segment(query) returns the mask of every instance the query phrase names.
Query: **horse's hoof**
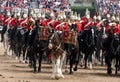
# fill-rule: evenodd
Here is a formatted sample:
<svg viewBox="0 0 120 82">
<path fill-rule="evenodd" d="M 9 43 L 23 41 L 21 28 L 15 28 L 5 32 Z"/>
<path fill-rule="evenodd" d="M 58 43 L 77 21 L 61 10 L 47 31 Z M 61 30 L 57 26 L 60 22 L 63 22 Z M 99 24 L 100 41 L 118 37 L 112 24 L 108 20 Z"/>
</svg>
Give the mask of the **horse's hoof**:
<svg viewBox="0 0 120 82">
<path fill-rule="evenodd" d="M 34 70 L 34 74 L 38 73 L 36 72 L 38 71 Z"/>
<path fill-rule="evenodd" d="M 30 68 L 33 68 L 33 65 L 29 65 Z"/>
<path fill-rule="evenodd" d="M 61 78 L 61 76 L 58 72 L 55 76 L 56 81 L 57 80 Z"/>
<path fill-rule="evenodd" d="M 120 71 L 120 65 L 118 68 L 118 71 Z"/>
<path fill-rule="evenodd" d="M 40 71 L 42 70 L 38 70 L 38 73 L 42 72 Z"/>
<path fill-rule="evenodd" d="M 26 60 L 25 63 L 28 63 Z"/>
<path fill-rule="evenodd" d="M 64 78 L 64 75 L 62 74 L 60 74 L 60 78 Z"/>
<path fill-rule="evenodd" d="M 7 54 L 7 52 L 4 52 L 4 56 L 8 55 Z"/>
<path fill-rule="evenodd" d="M 71 72 L 69 74 L 71 75 L 75 73 Z"/>
<path fill-rule="evenodd" d="M 80 66 L 81 67 L 83 67 L 82 63 Z"/>
<path fill-rule="evenodd" d="M 14 58 L 17 60 L 18 60 L 18 57 Z"/>
<path fill-rule="evenodd" d="M 67 69 L 64 71 L 67 73 L 70 71 Z"/>
<path fill-rule="evenodd" d="M 53 79 L 55 79 L 55 75 L 53 73 L 50 78 Z"/>
<path fill-rule="evenodd" d="M 84 69 L 88 69 L 88 67 L 84 67 Z"/>
<path fill-rule="evenodd" d="M 21 60 L 22 64 L 26 64 L 25 63 L 24 59 L 22 62 Z"/>
<path fill-rule="evenodd" d="M 77 71 L 77 68 L 74 68 L 74 71 Z"/>
<path fill-rule="evenodd" d="M 115 75 L 119 74 L 118 73 L 117 69 L 115 72 Z"/>
<path fill-rule="evenodd" d="M 19 63 L 23 63 L 20 59 L 19 62 Z"/>
<path fill-rule="evenodd" d="M 102 63 L 101 66 L 104 66 Z"/>
<path fill-rule="evenodd" d="M 110 75 L 112 74 L 112 71 L 107 71 L 107 74 Z"/>
</svg>

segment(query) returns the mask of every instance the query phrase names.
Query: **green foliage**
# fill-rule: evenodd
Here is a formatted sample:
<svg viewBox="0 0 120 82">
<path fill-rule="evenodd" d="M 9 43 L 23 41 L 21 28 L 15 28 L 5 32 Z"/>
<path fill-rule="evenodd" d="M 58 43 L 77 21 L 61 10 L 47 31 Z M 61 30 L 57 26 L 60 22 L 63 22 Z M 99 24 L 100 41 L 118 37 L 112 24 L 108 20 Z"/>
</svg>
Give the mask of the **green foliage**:
<svg viewBox="0 0 120 82">
<path fill-rule="evenodd" d="M 95 12 L 95 8 L 92 6 L 72 6 L 71 8 L 72 10 L 81 14 L 81 16 L 84 16 L 85 14 L 86 9 L 88 8 L 90 12 L 90 14 L 92 17 Z"/>
</svg>

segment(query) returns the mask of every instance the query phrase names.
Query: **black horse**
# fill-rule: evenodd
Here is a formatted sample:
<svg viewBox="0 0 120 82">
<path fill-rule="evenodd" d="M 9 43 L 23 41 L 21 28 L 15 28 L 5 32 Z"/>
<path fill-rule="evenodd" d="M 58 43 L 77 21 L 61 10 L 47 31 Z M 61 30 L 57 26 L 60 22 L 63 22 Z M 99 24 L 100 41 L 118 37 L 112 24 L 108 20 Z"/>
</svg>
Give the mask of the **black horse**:
<svg viewBox="0 0 120 82">
<path fill-rule="evenodd" d="M 115 74 L 117 74 L 120 69 L 120 41 L 119 44 L 117 48 L 115 53 L 116 57 L 116 63 L 115 67 L 116 69 Z M 120 40 L 120 39 L 119 38 L 119 40 Z"/>
<path fill-rule="evenodd" d="M 120 61 L 119 46 L 120 43 L 119 43 L 120 42 L 119 37 L 116 35 L 111 36 L 112 37 L 112 41 L 111 41 L 110 49 L 109 49 L 110 51 L 108 51 L 109 52 L 109 54 L 107 54 L 106 59 L 108 61 L 106 62 L 108 66 L 108 69 L 107 70 L 108 72 L 106 73 L 111 74 L 112 73 L 112 68 L 111 68 L 112 61 L 114 59 L 116 60 L 116 65 L 115 66 L 116 67 L 116 71 L 115 72 L 117 75 L 118 67 L 119 67 L 119 61 Z M 108 58 L 109 58 L 109 59 Z M 109 61 L 108 60 L 109 60 Z M 111 61 L 110 60 L 111 60 Z"/>
<path fill-rule="evenodd" d="M 83 68 L 88 68 L 87 65 L 87 59 L 90 64 L 90 69 L 92 69 L 92 55 L 94 51 L 95 47 L 95 37 L 94 28 L 92 27 L 87 30 L 85 30 L 81 33 L 80 34 L 78 38 L 79 44 L 79 48 L 80 54 L 83 53 L 85 54 L 84 61 L 85 59 L 85 67 Z"/>
<path fill-rule="evenodd" d="M 71 74 L 73 74 L 73 67 L 75 64 L 74 71 L 77 71 L 78 68 L 79 58 L 81 56 L 79 55 L 79 44 L 78 44 L 78 41 L 76 40 L 77 41 L 76 44 L 71 44 L 71 43 L 64 43 L 64 47 L 67 52 L 67 58 L 66 58 L 66 68 L 67 68 L 66 71 L 68 71 L 68 67 L 67 64 L 69 63 L 70 66 L 69 71 L 70 71 L 69 73 Z M 76 38 L 77 39 L 77 38 Z"/>
<path fill-rule="evenodd" d="M 117 75 L 119 61 L 119 56 L 120 58 L 119 53 L 119 37 L 115 35 L 114 35 L 112 27 L 110 30 L 109 28 L 107 35 L 108 35 L 103 44 L 104 44 L 105 54 L 105 61 L 107 65 L 107 74 L 112 74 L 112 69 L 111 64 L 112 66 L 112 60 L 115 59 L 116 59 L 116 73 Z"/>
<path fill-rule="evenodd" d="M 29 63 L 30 67 L 33 66 L 34 68 L 34 73 L 38 72 L 36 71 L 41 72 L 41 63 L 44 53 L 46 46 L 46 41 L 44 40 L 39 40 L 40 36 L 39 36 L 41 31 L 39 30 L 41 29 L 39 24 L 39 20 L 38 22 L 37 20 L 35 26 L 32 31 L 31 29 L 29 32 L 27 44 L 28 48 L 27 52 L 29 59 Z M 38 59 L 38 63 L 39 65 L 37 70 L 37 64 L 36 66 L 37 61 Z"/>
</svg>

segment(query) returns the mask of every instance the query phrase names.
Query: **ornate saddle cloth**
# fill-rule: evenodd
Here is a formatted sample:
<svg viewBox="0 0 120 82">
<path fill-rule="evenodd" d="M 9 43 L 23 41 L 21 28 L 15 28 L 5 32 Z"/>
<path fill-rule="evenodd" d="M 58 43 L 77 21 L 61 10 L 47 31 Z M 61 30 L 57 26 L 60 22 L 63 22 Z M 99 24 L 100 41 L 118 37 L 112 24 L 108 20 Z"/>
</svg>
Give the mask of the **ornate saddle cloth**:
<svg viewBox="0 0 120 82">
<path fill-rule="evenodd" d="M 63 31 L 61 36 L 62 40 L 62 42 L 70 44 L 76 45 L 77 41 L 77 35 L 78 35 L 76 31 Z"/>
<path fill-rule="evenodd" d="M 49 34 L 49 28 L 47 27 L 41 27 L 40 29 L 39 40 L 48 40 Z"/>
</svg>

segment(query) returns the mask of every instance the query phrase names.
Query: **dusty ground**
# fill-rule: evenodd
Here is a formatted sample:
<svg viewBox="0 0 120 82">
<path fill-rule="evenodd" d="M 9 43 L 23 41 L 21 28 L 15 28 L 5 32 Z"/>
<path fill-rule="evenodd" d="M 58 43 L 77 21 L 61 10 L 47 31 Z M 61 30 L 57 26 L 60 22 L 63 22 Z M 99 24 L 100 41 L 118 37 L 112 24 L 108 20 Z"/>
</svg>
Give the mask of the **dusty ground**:
<svg viewBox="0 0 120 82">
<path fill-rule="evenodd" d="M 51 80 L 50 77 L 52 70 L 51 65 L 46 64 L 42 64 L 42 72 L 37 74 L 34 74 L 32 68 L 31 70 L 28 66 L 28 64 L 21 64 L 17 61 L 19 60 L 14 60 L 16 59 L 10 56 L 4 56 L 3 53 L 3 48 L 1 42 L 0 44 L 0 82 L 66 82 L 64 81 L 71 82 L 120 82 L 120 71 L 119 74 L 117 76 L 113 74 L 110 76 L 109 77 L 106 73 L 106 67 L 96 66 L 93 67 L 93 70 L 86 70 L 82 68 L 79 67 L 79 70 L 75 73 L 73 74 L 75 75 L 70 75 L 64 72 L 64 70 L 63 68 L 63 72 L 65 76 L 65 78 L 64 79 L 56 80 Z M 114 74 L 114 71 L 113 72 Z"/>
</svg>

